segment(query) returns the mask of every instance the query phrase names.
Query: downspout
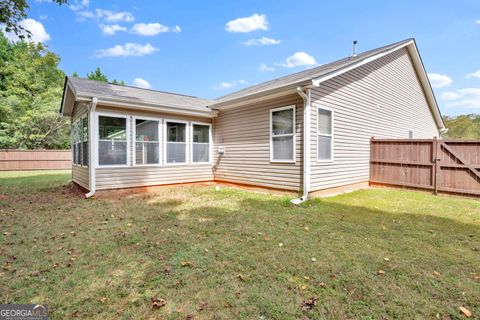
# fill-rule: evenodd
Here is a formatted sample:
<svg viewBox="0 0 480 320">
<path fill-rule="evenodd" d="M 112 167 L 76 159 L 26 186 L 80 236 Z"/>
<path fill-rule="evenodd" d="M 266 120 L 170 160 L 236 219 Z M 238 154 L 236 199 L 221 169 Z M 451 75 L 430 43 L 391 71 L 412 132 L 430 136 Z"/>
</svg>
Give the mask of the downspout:
<svg viewBox="0 0 480 320">
<path fill-rule="evenodd" d="M 94 131 L 95 125 L 94 127 L 95 112 L 97 104 L 98 99 L 94 96 L 91 103 L 89 107 L 89 119 L 88 124 L 89 128 L 88 132 L 89 146 L 89 181 L 90 191 L 84 197 L 89 198 L 95 194 L 96 188 L 96 171 L 95 167 L 96 161 L 96 153 L 94 149 Z"/>
<path fill-rule="evenodd" d="M 301 197 L 296 199 L 292 199 L 290 203 L 297 204 L 297 205 L 307 200 L 310 189 L 310 120 L 311 116 L 310 93 L 310 88 L 306 88 L 306 94 L 301 87 L 297 87 L 297 92 L 302 98 L 304 103 L 303 114 L 303 158 L 302 156 L 303 164 L 303 193 Z"/>
</svg>

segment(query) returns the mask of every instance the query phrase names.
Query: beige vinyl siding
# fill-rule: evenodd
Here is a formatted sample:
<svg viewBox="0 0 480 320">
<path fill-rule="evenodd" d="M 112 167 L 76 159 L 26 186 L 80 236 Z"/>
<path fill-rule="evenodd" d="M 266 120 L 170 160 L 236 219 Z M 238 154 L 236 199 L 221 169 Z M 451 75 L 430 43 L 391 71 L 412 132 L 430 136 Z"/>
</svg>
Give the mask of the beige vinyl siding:
<svg viewBox="0 0 480 320">
<path fill-rule="evenodd" d="M 130 134 L 131 132 L 129 155 L 130 155 L 129 166 L 125 167 L 98 167 L 96 170 L 96 190 L 110 189 L 168 184 L 207 181 L 213 181 L 212 164 L 190 164 L 168 165 L 164 165 L 164 134 L 163 125 L 160 134 L 161 164 L 157 166 L 133 166 L 135 143 L 134 145 L 133 128 L 134 124 L 132 120 L 134 116 L 140 117 L 159 118 L 162 120 L 177 120 L 182 121 L 211 123 L 211 119 L 207 118 L 180 116 L 162 113 L 144 112 L 140 112 L 129 109 L 120 109 L 104 106 L 97 106 L 96 111 L 129 116 Z M 191 159 L 191 152 L 190 141 L 191 129 L 187 124 L 187 159 Z"/>
<path fill-rule="evenodd" d="M 74 182 L 87 189 L 89 189 L 89 171 L 88 167 L 84 166 L 76 165 L 72 163 L 72 179 Z M 73 111 L 71 119 L 72 125 L 76 120 L 85 115 L 88 114 L 88 104 L 83 102 L 76 102 Z"/>
<path fill-rule="evenodd" d="M 215 163 L 214 172 L 215 180 L 297 191 L 300 189 L 302 177 L 301 173 L 302 141 L 303 102 L 297 94 L 293 94 L 284 97 L 241 107 L 219 111 L 219 117 L 214 119 Z M 295 130 L 296 136 L 296 159 L 295 163 L 282 163 L 270 162 L 270 110 L 295 104 L 296 124 Z M 225 147 L 225 155 L 219 156 L 217 150 L 219 146 Z"/>
<path fill-rule="evenodd" d="M 312 153 L 311 162 L 311 191 L 369 181 L 370 138 L 408 138 L 409 130 L 413 130 L 416 138 L 431 138 L 439 134 L 430 109 L 407 50 L 404 48 L 323 83 L 317 88 L 312 89 L 311 146 Z M 324 106 L 334 110 L 334 157 L 333 162 L 317 162 L 317 106 Z"/>
</svg>

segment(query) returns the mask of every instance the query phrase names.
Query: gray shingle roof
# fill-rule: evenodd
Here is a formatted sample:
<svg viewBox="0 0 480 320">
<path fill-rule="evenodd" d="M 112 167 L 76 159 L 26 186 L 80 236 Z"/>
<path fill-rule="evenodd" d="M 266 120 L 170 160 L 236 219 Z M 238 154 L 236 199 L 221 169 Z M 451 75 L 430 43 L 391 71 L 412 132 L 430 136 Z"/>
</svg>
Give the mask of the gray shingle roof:
<svg viewBox="0 0 480 320">
<path fill-rule="evenodd" d="M 361 53 L 355 56 L 345 58 L 325 64 L 306 70 L 278 78 L 252 86 L 246 88 L 223 96 L 216 99 L 216 102 L 219 103 L 242 98 L 248 96 L 284 87 L 302 84 L 302 83 L 311 81 L 311 80 L 328 74 L 349 66 L 362 60 L 389 50 L 413 40 L 414 39 L 408 39 Z"/>
<path fill-rule="evenodd" d="M 73 77 L 69 77 L 70 82 L 77 93 L 88 94 L 92 96 L 100 96 L 112 98 L 125 99 L 146 103 L 151 103 L 161 105 L 204 109 L 215 102 L 213 100 L 203 99 L 192 96 L 140 88 L 114 84 L 96 81 Z"/>
</svg>

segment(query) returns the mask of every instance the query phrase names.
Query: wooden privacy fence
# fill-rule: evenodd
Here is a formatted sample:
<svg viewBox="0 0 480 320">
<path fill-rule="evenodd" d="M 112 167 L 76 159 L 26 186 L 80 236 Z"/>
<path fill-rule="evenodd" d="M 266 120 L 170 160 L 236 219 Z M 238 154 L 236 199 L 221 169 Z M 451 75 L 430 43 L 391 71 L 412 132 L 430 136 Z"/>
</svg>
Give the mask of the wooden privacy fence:
<svg viewBox="0 0 480 320">
<path fill-rule="evenodd" d="M 71 150 L 0 150 L 0 171 L 27 170 L 52 169 L 71 169 L 72 157 Z"/>
<path fill-rule="evenodd" d="M 374 184 L 385 184 L 427 189 L 437 192 L 446 192 L 467 194 L 480 196 L 480 141 L 462 140 L 418 139 L 371 139 L 370 182 Z"/>
</svg>

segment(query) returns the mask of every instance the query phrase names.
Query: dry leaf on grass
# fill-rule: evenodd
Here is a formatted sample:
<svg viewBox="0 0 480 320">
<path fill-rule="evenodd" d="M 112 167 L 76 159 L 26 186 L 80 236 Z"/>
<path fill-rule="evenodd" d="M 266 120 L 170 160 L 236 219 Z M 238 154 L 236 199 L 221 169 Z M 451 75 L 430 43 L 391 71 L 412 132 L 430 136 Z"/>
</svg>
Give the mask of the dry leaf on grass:
<svg viewBox="0 0 480 320">
<path fill-rule="evenodd" d="M 166 301 L 165 300 L 161 298 L 154 297 L 152 298 L 151 299 L 151 305 L 153 309 L 158 309 L 166 305 Z"/>
<path fill-rule="evenodd" d="M 384 275 L 385 273 L 385 271 L 384 270 L 380 270 L 376 273 L 379 275 Z"/>
<path fill-rule="evenodd" d="M 459 307 L 459 308 L 461 312 L 464 316 L 468 318 L 472 317 L 473 314 L 472 313 L 470 310 L 462 306 Z"/>
<path fill-rule="evenodd" d="M 313 298 L 304 301 L 301 306 L 303 311 L 309 311 L 313 309 L 316 306 L 317 302 L 318 299 L 315 297 L 311 297 Z"/>
</svg>

